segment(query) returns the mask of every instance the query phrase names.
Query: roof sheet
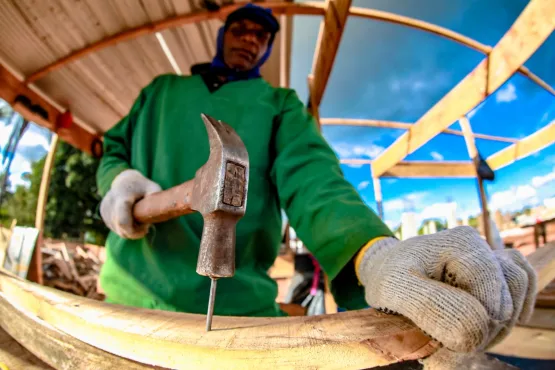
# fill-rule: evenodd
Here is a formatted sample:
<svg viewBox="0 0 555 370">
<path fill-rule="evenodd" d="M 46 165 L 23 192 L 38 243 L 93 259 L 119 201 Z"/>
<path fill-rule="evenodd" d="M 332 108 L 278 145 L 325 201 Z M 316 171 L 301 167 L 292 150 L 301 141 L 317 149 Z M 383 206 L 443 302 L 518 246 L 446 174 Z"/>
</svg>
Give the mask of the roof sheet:
<svg viewBox="0 0 555 370">
<path fill-rule="evenodd" d="M 0 41 L 0 60 L 26 76 L 71 53 L 105 38 L 131 28 L 198 10 L 198 1 L 169 0 L 153 1 L 129 0 L 115 1 L 83 0 L 79 1 L 61 0 L 40 1 L 22 0 L 0 2 L 0 27 L 2 34 Z M 129 41 L 122 42 L 86 56 L 55 71 L 38 80 L 35 84 L 51 98 L 69 109 L 95 131 L 104 132 L 126 114 L 141 88 L 146 86 L 156 75 L 175 72 L 155 34 L 148 34 Z M 165 30 L 161 33 L 182 73 L 188 75 L 193 64 L 211 61 L 214 52 L 217 31 L 223 22 L 219 20 L 212 20 Z M 263 72 L 268 81 L 277 85 L 279 81 L 280 39 L 276 39 L 275 49 Z"/>
</svg>

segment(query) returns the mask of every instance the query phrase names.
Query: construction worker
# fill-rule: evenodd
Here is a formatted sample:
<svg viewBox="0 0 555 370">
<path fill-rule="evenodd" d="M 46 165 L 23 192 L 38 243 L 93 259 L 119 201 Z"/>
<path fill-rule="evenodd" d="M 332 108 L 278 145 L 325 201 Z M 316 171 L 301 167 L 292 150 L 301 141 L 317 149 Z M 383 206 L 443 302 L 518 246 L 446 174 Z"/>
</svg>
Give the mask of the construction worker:
<svg viewBox="0 0 555 370">
<path fill-rule="evenodd" d="M 191 76 L 162 75 L 142 90 L 127 116 L 104 135 L 104 154 L 97 175 L 99 190 L 103 196 L 100 213 L 111 232 L 107 241 L 107 258 L 100 277 L 108 302 L 158 309 L 196 313 L 206 313 L 210 280 L 195 272 L 203 223 L 201 214 L 191 214 L 151 227 L 133 222 L 132 205 L 145 195 L 180 184 L 194 177 L 196 170 L 207 160 L 209 152 L 207 134 L 200 113 L 206 113 L 231 125 L 244 141 L 250 157 L 250 174 L 247 212 L 237 225 L 236 250 L 236 273 L 233 278 L 220 280 L 214 314 L 219 315 L 257 316 L 283 315 L 276 303 L 277 285 L 267 274 L 277 256 L 281 236 L 281 207 L 285 210 L 292 226 L 328 276 L 337 304 L 348 309 L 358 309 L 370 306 L 402 314 L 450 349 L 461 352 L 482 349 L 504 337 L 517 321 L 527 319 L 533 310 L 536 279 L 533 270 L 522 255 L 514 250 L 492 250 L 472 228 L 465 227 L 400 241 L 362 200 L 357 192 L 343 176 L 337 157 L 320 133 L 315 122 L 293 90 L 273 87 L 261 78 L 259 69 L 269 56 L 279 24 L 269 10 L 249 4 L 230 14 L 218 34 L 216 55 L 209 67 Z"/>
</svg>

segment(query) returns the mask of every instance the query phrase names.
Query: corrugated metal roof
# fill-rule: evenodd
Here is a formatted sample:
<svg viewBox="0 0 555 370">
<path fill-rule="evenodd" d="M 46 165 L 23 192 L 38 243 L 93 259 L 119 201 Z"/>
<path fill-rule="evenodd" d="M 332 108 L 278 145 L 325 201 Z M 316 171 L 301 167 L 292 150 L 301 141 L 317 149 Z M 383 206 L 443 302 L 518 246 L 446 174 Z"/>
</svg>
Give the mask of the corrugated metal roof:
<svg viewBox="0 0 555 370">
<path fill-rule="evenodd" d="M 200 1 L 172 0 L 151 1 L 139 0 L 18 0 L 0 2 L 0 59 L 16 70 L 27 76 L 45 66 L 69 54 L 110 36 L 135 27 L 198 10 Z M 154 33 L 125 41 L 86 56 L 46 75 L 35 83 L 44 93 L 60 104 L 70 109 L 73 114 L 97 131 L 104 132 L 126 114 L 141 88 L 147 85 L 156 75 L 175 72 Z M 214 53 L 217 31 L 223 22 L 219 20 L 212 20 L 165 30 L 161 33 L 182 74 L 189 74 L 192 64 L 210 61 Z M 277 85 L 279 81 L 280 40 L 276 39 L 272 56 L 263 69 L 264 76 L 269 82 Z"/>
</svg>

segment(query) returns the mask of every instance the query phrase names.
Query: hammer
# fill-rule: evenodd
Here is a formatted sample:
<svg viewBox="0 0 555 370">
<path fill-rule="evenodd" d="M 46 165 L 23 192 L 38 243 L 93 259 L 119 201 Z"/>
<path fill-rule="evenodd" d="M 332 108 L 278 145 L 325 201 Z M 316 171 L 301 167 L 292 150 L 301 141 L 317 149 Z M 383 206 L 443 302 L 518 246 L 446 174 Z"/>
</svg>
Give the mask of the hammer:
<svg viewBox="0 0 555 370">
<path fill-rule="evenodd" d="M 235 270 L 235 253 L 236 223 L 244 215 L 246 208 L 249 172 L 249 161 L 246 147 L 236 132 L 228 125 L 205 114 L 200 115 L 207 129 L 210 148 L 208 161 L 196 172 L 194 179 L 163 191 L 146 196 L 134 205 L 133 216 L 137 222 L 150 224 L 162 222 L 197 211 L 203 216 L 204 221 L 196 272 L 201 275 L 211 277 L 211 284 L 206 325 L 207 332 L 211 330 L 217 279 L 224 277 L 233 277 Z"/>
</svg>

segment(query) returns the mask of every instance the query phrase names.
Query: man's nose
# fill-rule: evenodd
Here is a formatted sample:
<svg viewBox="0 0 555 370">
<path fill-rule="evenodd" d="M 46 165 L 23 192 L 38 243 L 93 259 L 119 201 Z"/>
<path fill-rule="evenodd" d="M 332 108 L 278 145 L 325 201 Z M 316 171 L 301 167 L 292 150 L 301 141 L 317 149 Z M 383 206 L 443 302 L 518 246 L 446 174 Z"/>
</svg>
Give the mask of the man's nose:
<svg viewBox="0 0 555 370">
<path fill-rule="evenodd" d="M 255 33 L 250 31 L 248 31 L 243 33 L 242 38 L 241 36 L 242 41 L 248 42 L 254 44 L 258 43 L 257 42 L 257 39 Z"/>
</svg>

